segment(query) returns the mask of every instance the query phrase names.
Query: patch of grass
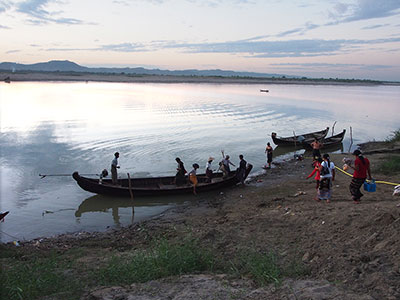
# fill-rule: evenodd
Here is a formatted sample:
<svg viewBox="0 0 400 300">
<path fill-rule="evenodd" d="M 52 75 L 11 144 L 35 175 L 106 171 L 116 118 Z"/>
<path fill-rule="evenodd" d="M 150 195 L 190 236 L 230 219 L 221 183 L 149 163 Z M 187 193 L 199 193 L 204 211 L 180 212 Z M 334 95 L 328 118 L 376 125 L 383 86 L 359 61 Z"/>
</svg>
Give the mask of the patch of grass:
<svg viewBox="0 0 400 300">
<path fill-rule="evenodd" d="M 400 173 L 400 157 L 398 156 L 389 156 L 383 161 L 377 169 L 378 172 L 381 173 L 389 175 Z"/>
<path fill-rule="evenodd" d="M 282 264 L 279 259 L 278 256 L 271 252 L 267 253 L 259 253 L 252 251 L 248 252 L 242 253 L 235 262 L 231 262 L 231 270 L 238 275 L 246 275 L 251 277 L 259 286 L 263 286 L 272 283 L 279 285 L 284 277 L 288 277 L 295 278 L 309 274 L 309 270 L 305 266 L 300 260 L 294 260 L 287 264 Z"/>
<path fill-rule="evenodd" d="M 23 261 L 19 260 L 5 266 L 3 265 L 0 276 L 0 280 L 2 285 L 0 295 L 0 299 L 35 299 L 50 295 L 57 293 L 65 293 L 67 297 L 80 289 L 78 283 L 73 276 L 66 272 L 69 268 L 70 263 L 63 260 L 61 256 L 54 254 L 49 257 L 39 258 L 34 256 L 31 260 Z"/>
<path fill-rule="evenodd" d="M 143 282 L 169 276 L 206 271 L 213 271 L 215 263 L 215 259 L 209 251 L 201 247 L 195 239 L 185 239 L 180 243 L 176 244 L 163 240 L 155 241 L 156 245 L 150 249 L 137 251 L 126 256 L 122 257 L 115 256 L 110 260 L 106 266 L 94 271 L 92 275 L 94 280 L 103 285 L 124 284 L 130 284 L 136 282 Z"/>
<path fill-rule="evenodd" d="M 257 284 L 262 285 L 272 283 L 279 284 L 282 276 L 282 272 L 278 264 L 278 260 L 276 256 L 272 253 L 266 253 L 262 254 L 256 253 L 250 253 L 242 258 L 243 266 L 245 273 L 249 273 L 254 280 L 255 280 Z"/>
<path fill-rule="evenodd" d="M 393 131 L 391 135 L 386 139 L 386 143 L 387 142 L 391 143 L 400 141 L 400 129 L 396 129 L 398 130 Z"/>
</svg>

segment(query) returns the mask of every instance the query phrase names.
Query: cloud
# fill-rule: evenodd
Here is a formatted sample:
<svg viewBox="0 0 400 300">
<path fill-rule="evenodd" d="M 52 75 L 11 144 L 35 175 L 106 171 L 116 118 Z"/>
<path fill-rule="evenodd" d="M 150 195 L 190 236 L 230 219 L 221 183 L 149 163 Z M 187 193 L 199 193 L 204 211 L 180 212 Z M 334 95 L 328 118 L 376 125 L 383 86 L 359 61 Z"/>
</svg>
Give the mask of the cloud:
<svg viewBox="0 0 400 300">
<path fill-rule="evenodd" d="M 314 24 L 310 22 L 308 22 L 302 27 L 301 27 L 286 31 L 280 33 L 274 36 L 278 37 L 282 37 L 287 36 L 292 34 L 297 33 L 300 35 L 302 35 L 306 33 L 307 31 L 320 27 L 320 25 Z"/>
<path fill-rule="evenodd" d="M 124 52 L 141 52 L 156 51 L 170 49 L 176 49 L 185 53 L 220 53 L 241 55 L 246 57 L 261 58 L 286 57 L 310 57 L 342 54 L 359 49 L 363 47 L 388 43 L 396 43 L 400 42 L 400 37 L 370 40 L 347 40 L 343 39 L 335 40 L 310 39 L 278 41 L 264 41 L 258 40 L 264 37 L 256 37 L 245 40 L 221 42 L 217 43 L 188 43 L 168 41 L 155 41 L 148 44 L 141 44 L 128 42 L 124 43 L 102 45 L 98 47 L 90 48 L 48 48 L 43 50 L 48 51 L 101 51 Z"/>
<path fill-rule="evenodd" d="M 103 45 L 99 47 L 89 48 L 50 48 L 44 49 L 42 50 L 49 51 L 58 51 L 62 52 L 79 51 L 103 51 L 124 52 L 145 52 L 149 51 L 149 48 L 142 44 L 128 43 L 121 43 L 119 44 L 113 44 Z"/>
<path fill-rule="evenodd" d="M 390 24 L 375 24 L 377 25 L 366 26 L 361 28 L 361 29 L 368 30 L 379 28 L 384 27 L 390 26 Z"/>
<path fill-rule="evenodd" d="M 12 28 L 2 25 L 0 25 L 0 29 L 10 29 Z"/>
<path fill-rule="evenodd" d="M 337 24 L 370 19 L 381 18 L 392 16 L 400 14 L 400 0 L 386 0 L 382 1 L 370 0 L 358 0 L 355 5 L 345 4 L 340 3 L 335 5 L 334 10 L 329 12 L 329 16 L 336 20 L 325 25 L 333 25 Z"/>
<path fill-rule="evenodd" d="M 320 63 L 274 63 L 269 65 L 274 66 L 280 67 L 294 69 L 292 68 L 310 69 L 315 70 L 313 69 L 320 68 L 328 68 L 332 70 L 339 69 L 341 70 L 346 69 L 351 69 L 349 68 L 362 70 L 375 71 L 384 70 L 393 68 L 393 66 L 385 65 L 362 64 L 340 64 Z"/>
<path fill-rule="evenodd" d="M 285 31 L 276 35 L 278 37 L 282 37 L 294 34 L 302 35 L 309 31 L 319 27 L 337 25 L 344 23 L 373 19 L 382 18 L 398 15 L 400 15 L 400 0 L 385 0 L 381 1 L 371 0 L 359 0 L 354 4 L 336 3 L 330 11 L 328 11 L 328 17 L 332 20 L 324 24 L 314 24 L 309 22 L 300 27 Z M 372 29 L 388 25 L 376 25 L 363 28 L 364 29 Z"/>
<path fill-rule="evenodd" d="M 171 44 L 171 43 L 164 45 L 164 48 L 179 48 L 186 52 L 193 53 L 220 53 L 245 54 L 254 57 L 293 57 L 314 56 L 335 54 L 343 50 L 346 45 L 360 43 L 343 40 L 311 40 L 306 40 L 271 41 L 237 41 L 220 43 L 184 44 L 186 43 Z"/>
<path fill-rule="evenodd" d="M 10 50 L 5 52 L 7 53 L 5 54 L 10 54 L 19 52 L 22 50 Z"/>
<path fill-rule="evenodd" d="M 11 3 L 10 5 L 9 1 L 0 0 L 0 13 L 7 11 L 11 6 Z"/>
<path fill-rule="evenodd" d="M 83 24 L 84 22 L 80 20 L 72 18 L 58 17 L 57 16 L 64 12 L 60 11 L 50 12 L 47 8 L 48 5 L 52 3 L 60 4 L 61 2 L 57 0 L 25 0 L 16 4 L 16 11 L 23 14 L 27 15 L 30 19 L 27 20 L 32 24 L 37 25 L 52 23 L 61 24 L 74 25 Z"/>
<path fill-rule="evenodd" d="M 120 44 L 114 44 L 104 45 L 99 48 L 94 49 L 96 50 L 105 51 L 127 52 L 140 52 L 147 51 L 145 47 L 141 44 L 126 43 L 122 43 Z"/>
</svg>

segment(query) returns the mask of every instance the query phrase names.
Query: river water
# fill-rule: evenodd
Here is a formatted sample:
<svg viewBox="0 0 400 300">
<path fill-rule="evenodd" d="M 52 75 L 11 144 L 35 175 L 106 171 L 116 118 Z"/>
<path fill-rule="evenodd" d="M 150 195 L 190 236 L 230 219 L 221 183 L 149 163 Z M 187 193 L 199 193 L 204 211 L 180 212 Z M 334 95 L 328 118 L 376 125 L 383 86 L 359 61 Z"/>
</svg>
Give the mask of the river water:
<svg viewBox="0 0 400 300">
<path fill-rule="evenodd" d="M 161 213 L 169 208 L 187 201 L 195 201 L 210 195 L 170 197 L 166 198 L 135 198 L 133 203 L 126 199 L 113 199 L 91 194 L 80 189 L 71 176 L 51 176 L 41 179 L 38 174 L 70 174 L 74 171 L 97 174 L 105 168 L 109 169 L 114 152 L 120 152 L 121 176 L 126 177 L 128 172 L 134 177 L 174 175 L 176 166 L 175 157 L 179 156 L 185 163 L 187 170 L 195 161 L 203 169 L 209 156 L 217 157 L 215 165 L 221 156 L 221 149 L 231 156 L 233 163 L 238 164 L 238 154 L 243 154 L 246 160 L 254 165 L 253 174 L 264 172 L 261 167 L 265 162 L 264 149 L 272 131 L 284 136 L 321 130 L 336 123 L 335 134 L 347 128 L 347 133 L 341 150 L 348 151 L 350 145 L 349 128 L 352 127 L 354 145 L 363 141 L 385 139 L 390 133 L 399 128 L 400 86 L 373 86 L 245 85 L 191 84 L 81 83 L 23 82 L 0 85 L 1 125 L 1 158 L 0 180 L 1 210 L 11 212 L 0 225 L 2 242 L 21 240 L 70 232 L 104 230 L 109 228 L 127 225 Z M 276 148 L 274 159 L 281 160 L 294 156 L 292 151 Z M 259 89 L 268 89 L 269 93 L 261 93 Z"/>
</svg>

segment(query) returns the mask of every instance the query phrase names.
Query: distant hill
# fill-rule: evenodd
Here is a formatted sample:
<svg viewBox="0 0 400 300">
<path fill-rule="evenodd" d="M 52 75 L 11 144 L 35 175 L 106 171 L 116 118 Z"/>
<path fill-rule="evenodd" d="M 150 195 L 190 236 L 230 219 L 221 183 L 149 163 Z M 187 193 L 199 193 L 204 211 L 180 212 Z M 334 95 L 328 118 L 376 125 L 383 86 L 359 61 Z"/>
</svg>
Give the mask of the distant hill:
<svg viewBox="0 0 400 300">
<path fill-rule="evenodd" d="M 292 76 L 277 74 L 273 74 L 250 72 L 237 72 L 233 71 L 216 69 L 214 70 L 199 70 L 195 69 L 183 70 L 176 70 L 172 71 L 168 70 L 152 69 L 146 69 L 141 67 L 135 68 L 92 68 L 81 66 L 73 62 L 67 60 L 63 61 L 57 60 L 51 60 L 53 61 L 31 64 L 22 64 L 11 62 L 6 62 L 0 63 L 0 70 L 16 72 L 21 71 L 48 72 L 76 72 L 99 73 L 107 73 L 147 75 L 163 75 L 186 76 L 210 76 L 233 77 L 245 77 L 268 78 L 274 77 L 299 78 L 298 76 Z"/>
</svg>

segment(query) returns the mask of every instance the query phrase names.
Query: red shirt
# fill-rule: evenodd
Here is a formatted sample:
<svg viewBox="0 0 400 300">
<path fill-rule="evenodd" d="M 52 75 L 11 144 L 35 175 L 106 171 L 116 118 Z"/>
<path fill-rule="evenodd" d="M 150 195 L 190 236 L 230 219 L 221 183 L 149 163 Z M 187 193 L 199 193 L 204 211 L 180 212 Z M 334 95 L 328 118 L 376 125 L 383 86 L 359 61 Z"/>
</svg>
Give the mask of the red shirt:
<svg viewBox="0 0 400 300">
<path fill-rule="evenodd" d="M 319 166 L 322 165 L 318 162 L 314 163 L 313 162 L 314 168 L 314 170 L 310 173 L 312 174 L 309 174 L 307 178 L 308 178 L 312 177 L 316 172 L 315 180 L 320 180 L 320 175 Z"/>
<path fill-rule="evenodd" d="M 356 169 L 358 165 L 358 171 L 356 170 L 354 171 L 353 176 L 355 178 L 367 178 L 367 171 L 370 164 L 368 159 L 366 158 L 364 158 L 364 165 L 363 163 L 359 157 L 357 157 L 354 162 Z"/>
</svg>

